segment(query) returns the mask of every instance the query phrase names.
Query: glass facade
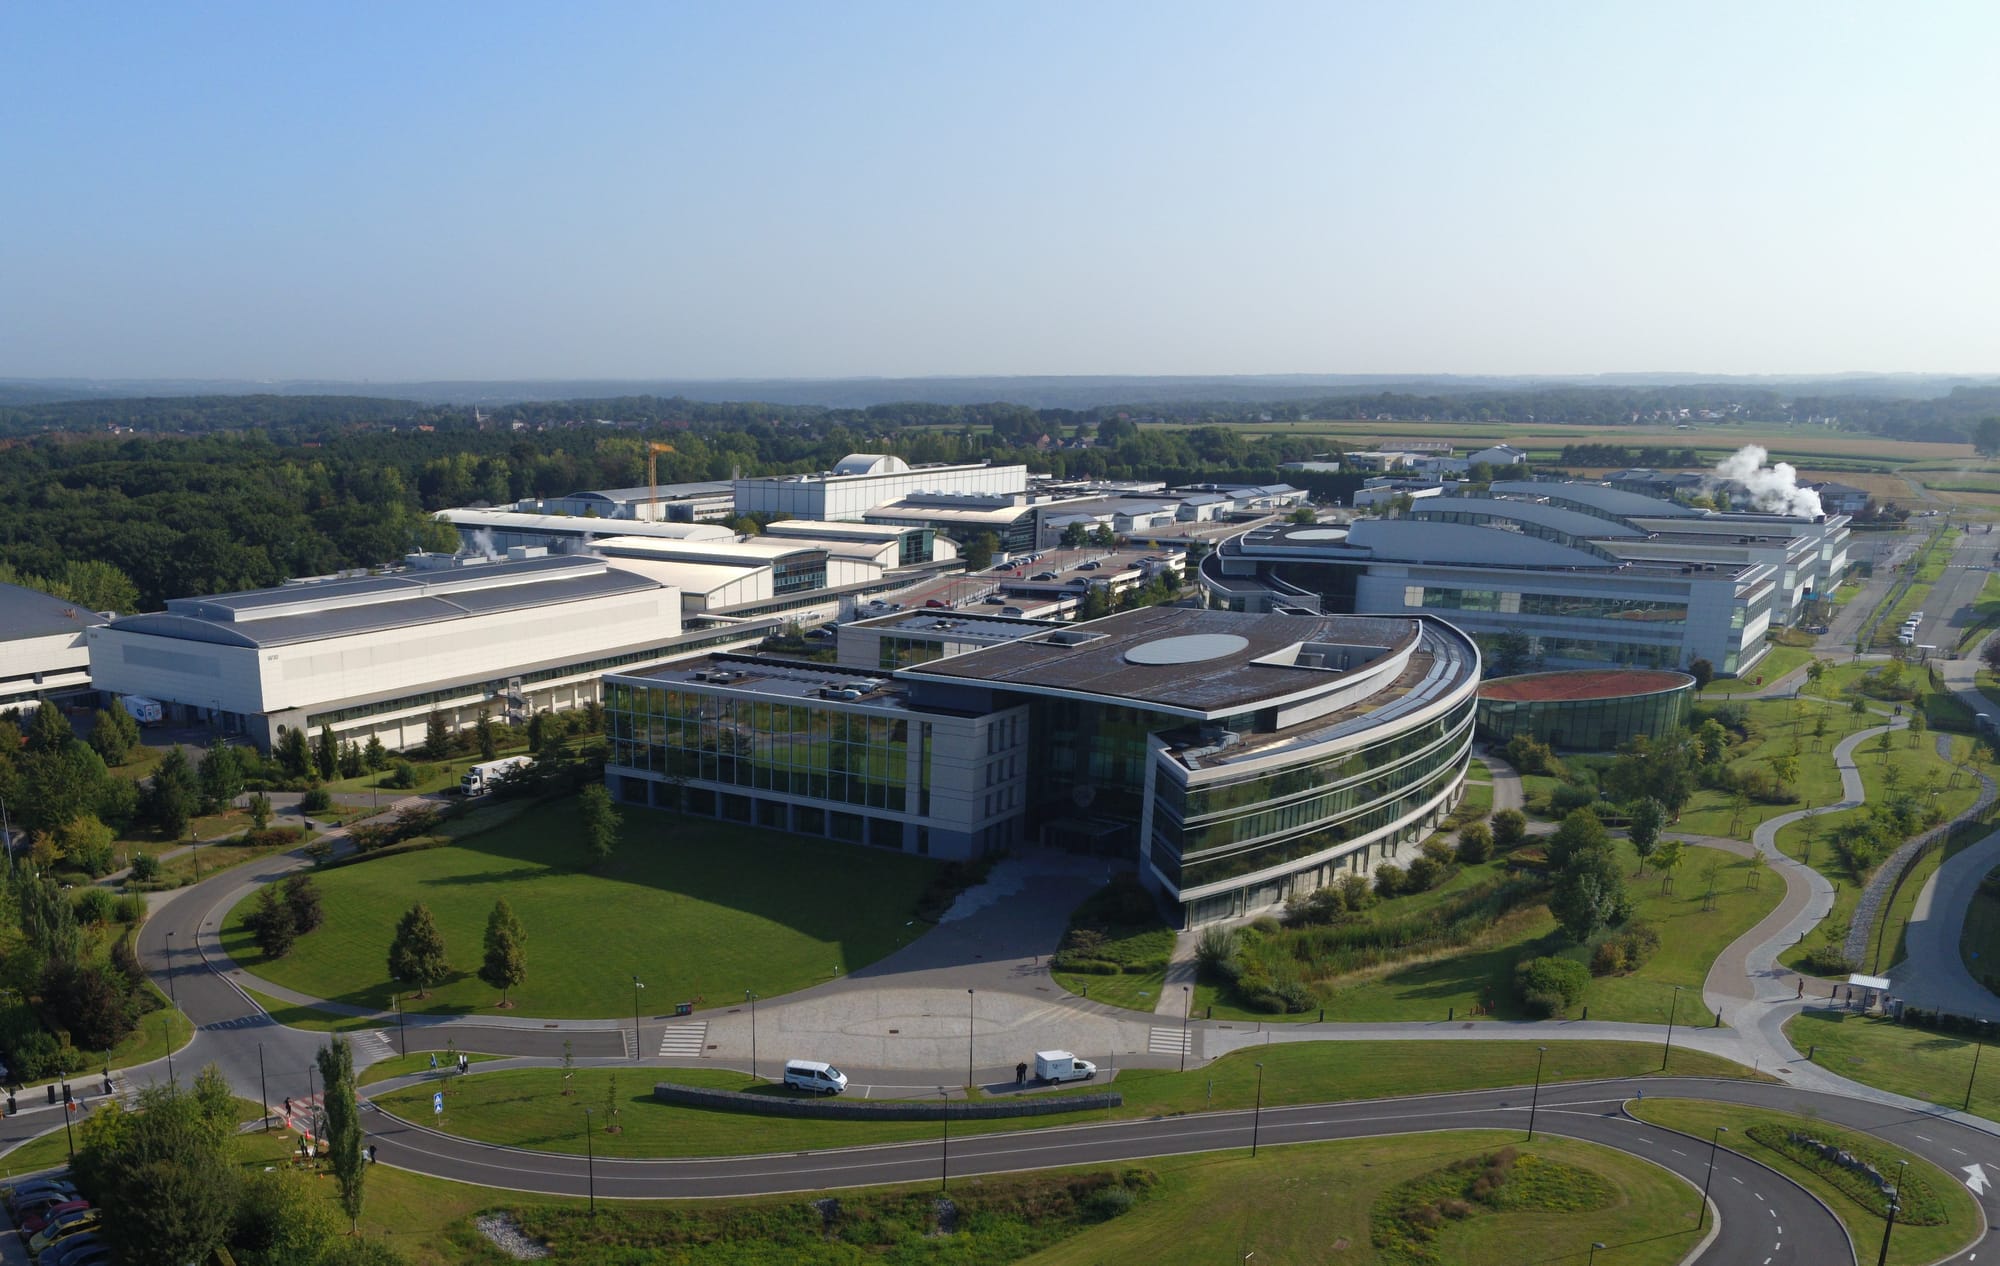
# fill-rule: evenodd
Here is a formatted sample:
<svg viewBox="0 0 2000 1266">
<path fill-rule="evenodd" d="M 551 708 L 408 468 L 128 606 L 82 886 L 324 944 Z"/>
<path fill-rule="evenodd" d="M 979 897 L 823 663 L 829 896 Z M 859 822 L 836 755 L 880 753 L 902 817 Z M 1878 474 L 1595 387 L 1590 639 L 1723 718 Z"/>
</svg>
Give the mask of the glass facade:
<svg viewBox="0 0 2000 1266">
<path fill-rule="evenodd" d="M 667 685 L 648 687 L 609 681 L 606 704 L 614 765 L 674 778 L 724 784 L 849 805 L 927 814 L 930 765 L 928 739 L 919 726 L 915 761 L 912 757 L 912 726 L 909 719 L 791 702 L 720 696 Z"/>
<path fill-rule="evenodd" d="M 1686 623 L 1687 604 L 1610 596 L 1606 597 L 1484 589 L 1464 589 L 1410 586 L 1420 600 L 1409 605 L 1432 609 L 1552 616 L 1567 619 L 1615 620 L 1637 622 L 1653 626 L 1678 628 Z"/>
<path fill-rule="evenodd" d="M 1149 855 L 1157 869 L 1176 887 L 1185 890 L 1295 861 L 1392 824 L 1451 786 L 1465 768 L 1472 731 L 1473 701 L 1469 698 L 1443 718 L 1334 757 L 1300 764 L 1288 770 L 1188 790 L 1171 776 L 1156 781 Z"/>
<path fill-rule="evenodd" d="M 1690 677 L 1684 684 L 1656 692 L 1594 699 L 1523 701 L 1481 698 L 1478 703 L 1478 729 L 1489 741 L 1501 745 L 1521 733 L 1551 745 L 1576 750 L 1610 751 L 1639 733 L 1656 739 L 1684 726 L 1695 685 Z"/>
<path fill-rule="evenodd" d="M 1030 706 L 1030 796 L 1035 825 L 1069 817 L 1118 822 L 1121 828 L 1115 835 L 1098 837 L 1097 847 L 1135 855 L 1151 733 L 1184 725 L 1184 719 L 1136 708 L 1089 701 L 1035 697 Z"/>
<path fill-rule="evenodd" d="M 884 636 L 878 639 L 878 667 L 886 671 L 943 658 L 944 645 L 941 639 L 925 639 Z"/>
</svg>

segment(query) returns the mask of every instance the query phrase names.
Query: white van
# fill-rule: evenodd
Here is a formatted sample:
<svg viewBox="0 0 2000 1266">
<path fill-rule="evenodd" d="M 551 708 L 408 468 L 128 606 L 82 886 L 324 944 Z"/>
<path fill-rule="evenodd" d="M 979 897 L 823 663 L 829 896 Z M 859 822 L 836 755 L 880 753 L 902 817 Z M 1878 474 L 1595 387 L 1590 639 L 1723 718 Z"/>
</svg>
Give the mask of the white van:
<svg viewBox="0 0 2000 1266">
<path fill-rule="evenodd" d="M 840 1094 L 846 1087 L 849 1079 L 831 1064 L 807 1060 L 791 1060 L 786 1063 L 784 1078 L 785 1085 L 820 1094 Z"/>
</svg>

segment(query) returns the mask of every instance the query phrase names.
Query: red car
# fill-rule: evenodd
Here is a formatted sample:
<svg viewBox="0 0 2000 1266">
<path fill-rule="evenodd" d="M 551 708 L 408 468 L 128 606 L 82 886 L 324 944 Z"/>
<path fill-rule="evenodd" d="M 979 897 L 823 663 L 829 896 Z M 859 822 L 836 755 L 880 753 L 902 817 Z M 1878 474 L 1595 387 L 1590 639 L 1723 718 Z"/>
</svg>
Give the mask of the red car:
<svg viewBox="0 0 2000 1266">
<path fill-rule="evenodd" d="M 926 601 L 924 605 L 928 608 L 946 608 L 948 605 L 945 601 L 933 598 Z"/>
<path fill-rule="evenodd" d="M 45 1209 L 24 1219 L 21 1224 L 22 1231 L 31 1236 L 41 1231 L 52 1221 L 65 1214 L 92 1208 L 87 1200 L 73 1199 L 68 1201 L 52 1205 Z"/>
</svg>

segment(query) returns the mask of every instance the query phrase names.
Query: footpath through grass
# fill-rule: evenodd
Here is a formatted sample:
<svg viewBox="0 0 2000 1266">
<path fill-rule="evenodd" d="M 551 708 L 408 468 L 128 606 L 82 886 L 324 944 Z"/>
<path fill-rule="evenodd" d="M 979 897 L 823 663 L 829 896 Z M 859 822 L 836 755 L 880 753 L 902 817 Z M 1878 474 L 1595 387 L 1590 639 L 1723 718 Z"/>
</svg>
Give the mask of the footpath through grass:
<svg viewBox="0 0 2000 1266">
<path fill-rule="evenodd" d="M 1952 1109 L 1964 1109 L 1970 1087 L 1970 1112 L 2000 1123 L 2000 1063 L 1990 1050 L 1974 1068 L 1977 1044 L 1970 1039 L 1899 1024 L 1894 1021 L 1838 1011 L 1806 1011 L 1787 1024 L 1786 1035 L 1796 1049 L 1830 1071 L 1868 1085 Z"/>
<path fill-rule="evenodd" d="M 227 915 L 221 939 L 233 958 L 258 976 L 317 998 L 386 1010 L 393 1004 L 386 957 L 398 919 L 416 901 L 428 905 L 444 938 L 454 973 L 425 998 L 404 997 L 406 1011 L 459 1013 L 495 1009 L 499 994 L 476 979 L 485 923 L 496 899 L 506 897 L 526 930 L 527 981 L 511 993 L 517 1013 L 551 1018 L 629 1016 L 634 1006 L 633 976 L 646 986 L 639 1003 L 647 1015 L 667 1013 L 680 1001 L 739 1001 L 747 988 L 767 997 L 790 992 L 874 961 L 921 935 L 928 925 L 913 921 L 918 898 L 939 868 L 925 859 L 653 811 L 627 810 L 614 857 L 586 871 L 573 800 L 544 804 L 453 845 L 366 861 L 317 873 L 326 921 L 280 961 L 263 958 L 243 921 L 256 900 L 249 896 Z"/>
<path fill-rule="evenodd" d="M 936 1137 L 935 1123 L 794 1119 L 668 1106 L 651 1098 L 657 1081 L 790 1094 L 732 1069 L 576 1068 L 566 1098 L 560 1068 L 510 1069 L 449 1080 L 442 1129 L 478 1141 L 554 1152 L 583 1154 L 584 1106 L 601 1111 L 614 1087 L 623 1131 L 594 1136 L 597 1155 L 628 1157 L 726 1155 L 821 1149 Z M 952 1133 L 991 1133 L 1252 1107 L 1257 1091 L 1257 1061 L 1264 1063 L 1262 1099 L 1265 1106 L 1387 1097 L 1528 1084 L 1535 1076 L 1538 1042 L 1402 1042 L 1285 1042 L 1239 1052 L 1183 1073 L 1153 1069 L 1121 1071 L 1108 1085 L 1125 1096 L 1122 1107 L 1041 1118 L 955 1123 Z M 1657 1074 L 1662 1046 L 1612 1042 L 1551 1042 L 1541 1071 L 1544 1083 Z M 1673 1075 L 1752 1077 L 1750 1070 L 1702 1052 L 1675 1048 L 1668 1069 Z M 395 1116 L 433 1125 L 429 1083 L 376 1096 L 377 1106 Z M 1056 1094 L 1096 1093 L 1107 1087 L 1098 1084 Z"/>
<path fill-rule="evenodd" d="M 1809 1165 L 1781 1144 L 1792 1131 L 1866 1155 L 1878 1169 L 1894 1179 L 1901 1159 L 1911 1162 L 1904 1174 L 1905 1202 L 1916 1217 L 1899 1218 L 1891 1242 L 1888 1261 L 1902 1266 L 1920 1266 L 1952 1255 L 1977 1240 L 1984 1228 L 1978 1208 L 1957 1180 L 1930 1163 L 1878 1139 L 1804 1117 L 1732 1104 L 1727 1105 L 1688 1100 L 1650 1098 L 1627 1105 L 1633 1116 L 1706 1140 L 1720 1138 L 1720 1145 L 1779 1171 L 1823 1201 L 1846 1226 L 1851 1241 L 1872 1262 L 1886 1223 L 1879 1196 L 1865 1200 L 1866 1185 L 1828 1160 Z M 1727 1126 L 1727 1133 L 1715 1134 L 1716 1126 Z"/>
<path fill-rule="evenodd" d="M 1664 1266 L 1679 1261 L 1697 1241 L 1688 1189 L 1671 1175 L 1636 1158 L 1591 1143 L 1548 1137 L 1523 1145 L 1516 1133 L 1457 1131 L 1296 1146 L 1254 1160 L 1239 1152 L 1147 1162 L 1159 1175 L 1159 1186 L 1129 1212 L 1024 1260 L 1021 1266 L 1087 1266 L 1115 1262 L 1239 1262 L 1291 1264 L 1441 1262 L 1464 1266 L 1513 1266 L 1516 1262 L 1580 1261 L 1593 1242 L 1607 1245 L 1598 1258 L 1622 1266 Z M 1443 1223 L 1424 1257 L 1378 1252 L 1370 1243 L 1377 1218 L 1400 1194 L 1459 1162 L 1490 1156 L 1510 1146 L 1518 1153 L 1513 1181 L 1532 1188 L 1528 1175 L 1536 1163 L 1583 1176 L 1611 1192 L 1609 1203 L 1593 1208 L 1551 1207 L 1579 1203 L 1567 1193 L 1538 1190 L 1505 1211 Z"/>
</svg>

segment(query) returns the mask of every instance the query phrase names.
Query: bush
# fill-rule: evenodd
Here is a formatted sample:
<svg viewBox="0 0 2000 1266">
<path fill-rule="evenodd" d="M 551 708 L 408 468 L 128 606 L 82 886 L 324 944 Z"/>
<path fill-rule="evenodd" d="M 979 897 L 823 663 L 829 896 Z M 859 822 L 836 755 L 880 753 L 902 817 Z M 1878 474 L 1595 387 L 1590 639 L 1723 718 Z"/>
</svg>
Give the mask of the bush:
<svg viewBox="0 0 2000 1266">
<path fill-rule="evenodd" d="M 1594 806 L 1598 798 L 1593 789 L 1569 783 L 1561 783 L 1552 789 L 1549 796 L 1550 808 L 1560 817 L 1577 809 Z"/>
<path fill-rule="evenodd" d="M 1374 884 L 1376 895 L 1385 899 L 1394 897 L 1405 891 L 1407 881 L 1404 869 L 1393 863 L 1383 863 L 1377 867 L 1374 873 Z"/>
<path fill-rule="evenodd" d="M 1202 930 L 1197 942 L 1196 953 L 1198 969 L 1205 972 L 1216 972 L 1226 963 L 1232 962 L 1238 958 L 1240 947 L 1240 939 L 1236 930 L 1218 925 L 1212 925 Z"/>
<path fill-rule="evenodd" d="M 107 889 L 93 885 L 75 890 L 72 899 L 73 909 L 78 922 L 87 925 L 102 925 L 110 921 L 114 905 L 114 895 Z"/>
<path fill-rule="evenodd" d="M 1526 1005 L 1536 997 L 1554 998 L 1555 1008 L 1553 1014 L 1560 1014 L 1581 1002 L 1588 985 L 1589 973 L 1583 965 L 1569 959 L 1553 957 L 1539 957 L 1518 963 L 1515 973 L 1516 990 Z"/>
<path fill-rule="evenodd" d="M 154 854 L 140 853 L 132 856 L 129 879 L 138 882 L 149 882 L 157 879 L 160 871 L 160 863 Z"/>
<path fill-rule="evenodd" d="M 321 900 L 316 884 L 309 875 L 295 875 L 285 880 L 282 886 L 283 900 L 289 908 L 297 934 L 302 935 L 315 930 L 324 921 Z"/>
<path fill-rule="evenodd" d="M 1807 952 L 1801 960 L 1801 966 L 1808 974 L 1824 977 L 1836 977 L 1850 974 L 1854 969 L 1854 964 L 1848 959 L 1840 945 L 1830 943 L 1817 946 Z"/>
<path fill-rule="evenodd" d="M 331 793 L 324 786 L 314 785 L 303 793 L 300 803 L 301 812 L 307 815 L 331 811 L 333 804 Z"/>
<path fill-rule="evenodd" d="M 1507 808 L 1494 813 L 1491 820 L 1492 834 L 1495 847 L 1502 851 L 1510 851 L 1520 846 L 1527 837 L 1527 824 L 1525 816 L 1517 809 Z"/>
<path fill-rule="evenodd" d="M 147 904 L 143 897 L 137 894 L 126 894 L 117 898 L 113 913 L 114 918 L 119 924 L 134 925 L 143 921 L 147 912 Z"/>
<path fill-rule="evenodd" d="M 1561 995 L 1537 990 L 1525 993 L 1521 1000 L 1524 1012 L 1530 1019 L 1554 1019 L 1563 1017 L 1565 1007 Z"/>
<path fill-rule="evenodd" d="M 1478 864 L 1487 861 L 1492 854 L 1494 841 L 1492 832 L 1484 822 L 1472 822 L 1461 828 L 1458 834 L 1456 853 L 1457 860 L 1466 864 Z"/>
<path fill-rule="evenodd" d="M 416 767 L 409 760 L 399 760 L 394 763 L 388 783 L 391 788 L 406 789 L 413 788 L 418 785 L 419 777 Z"/>
<path fill-rule="evenodd" d="M 1348 911 L 1357 913 L 1367 910 L 1375 903 L 1376 897 L 1367 878 L 1358 874 L 1351 873 L 1340 876 L 1338 884 L 1344 906 Z"/>
<path fill-rule="evenodd" d="M 1261 936 L 1274 936 L 1282 930 L 1282 926 L 1276 918 L 1267 915 L 1258 917 L 1251 922 L 1250 928 Z"/>
<path fill-rule="evenodd" d="M 1405 874 L 1404 890 L 1413 893 L 1427 891 L 1443 882 L 1448 874 L 1448 867 L 1427 853 L 1412 860 Z"/>
<path fill-rule="evenodd" d="M 1565 772 L 1560 760 L 1556 758 L 1551 747 L 1527 735 L 1516 735 L 1502 750 L 1503 758 L 1518 771 L 1525 774 L 1562 777 Z"/>
<path fill-rule="evenodd" d="M 1092 1216 L 1106 1220 L 1112 1219 L 1129 1211 L 1135 1204 L 1136 1198 L 1133 1192 L 1122 1186 L 1110 1186 L 1099 1190 L 1086 1197 L 1084 1204 L 1085 1211 Z"/>
<path fill-rule="evenodd" d="M 1628 968 L 1623 946 L 1617 937 L 1598 944 L 1593 951 L 1589 969 L 1592 975 L 1601 977 L 1624 973 Z"/>
</svg>

